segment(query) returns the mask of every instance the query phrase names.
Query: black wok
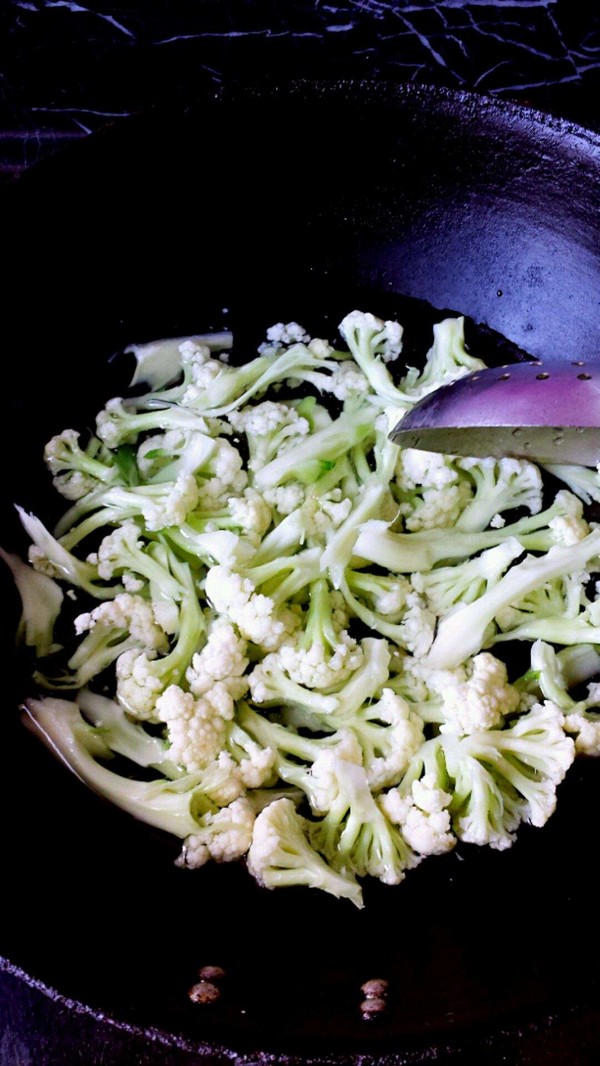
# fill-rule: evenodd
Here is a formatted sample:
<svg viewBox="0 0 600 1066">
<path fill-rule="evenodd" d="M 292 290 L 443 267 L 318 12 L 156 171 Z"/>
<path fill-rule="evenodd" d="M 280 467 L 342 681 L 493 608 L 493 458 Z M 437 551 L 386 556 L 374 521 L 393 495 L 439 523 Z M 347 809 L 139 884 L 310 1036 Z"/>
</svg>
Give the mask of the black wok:
<svg viewBox="0 0 600 1066">
<path fill-rule="evenodd" d="M 421 87 L 334 83 L 233 91 L 197 103 L 184 113 L 143 115 L 90 138 L 29 171 L 1 196 L 7 279 L 3 318 L 4 436 L 2 544 L 13 551 L 24 548 L 11 507 L 14 500 L 52 520 L 57 509 L 40 456 L 44 439 L 70 424 L 84 429 L 105 399 L 122 391 L 130 367 L 126 359 L 107 359 L 128 342 L 230 325 L 239 351 L 253 352 L 266 324 L 293 316 L 310 328 L 331 332 L 343 314 L 357 305 L 381 314 L 398 313 L 407 323 L 407 355 L 416 359 L 427 345 L 432 320 L 446 310 L 468 314 L 472 346 L 492 358 L 597 356 L 600 283 L 600 137 L 571 125 L 497 100 Z M 97 800 L 29 737 L 18 722 L 17 705 L 27 688 L 11 640 L 19 609 L 8 581 L 3 584 L 3 887 L 1 953 L 28 976 L 110 1018 L 218 1060 L 220 1053 L 357 1061 L 361 1053 L 381 1061 L 414 1061 L 522 1026 L 555 1026 L 572 1011 L 600 1008 L 598 977 L 590 964 L 600 948 L 600 926 L 593 918 L 600 765 L 581 761 L 560 790 L 558 812 L 543 831 L 524 829 L 514 849 L 503 854 L 466 848 L 423 864 L 396 888 L 368 884 L 364 912 L 305 889 L 269 893 L 256 886 L 242 865 L 186 872 L 173 867 L 178 845 Z M 210 1008 L 191 1005 L 185 992 L 203 964 L 218 964 L 228 971 L 221 1002 Z M 389 1010 L 374 1024 L 360 1018 L 360 984 L 373 976 L 390 980 Z"/>
</svg>

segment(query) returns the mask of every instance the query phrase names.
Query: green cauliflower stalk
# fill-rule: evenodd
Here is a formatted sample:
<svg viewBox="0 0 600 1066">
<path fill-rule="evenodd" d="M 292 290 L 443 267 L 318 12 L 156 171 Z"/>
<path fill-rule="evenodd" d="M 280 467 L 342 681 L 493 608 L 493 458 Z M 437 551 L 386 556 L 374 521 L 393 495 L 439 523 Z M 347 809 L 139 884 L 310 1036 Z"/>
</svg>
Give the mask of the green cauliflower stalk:
<svg viewBox="0 0 600 1066">
<path fill-rule="evenodd" d="M 188 869 L 246 858 L 248 870 L 263 887 L 311 886 L 363 907 L 362 882 L 370 877 L 395 886 L 425 857 L 448 853 L 459 841 L 505 849 L 523 823 L 542 827 L 555 809 L 557 790 L 576 754 L 600 756 L 600 600 L 595 582 L 600 566 L 600 531 L 586 521 L 582 505 L 600 500 L 598 471 L 572 466 L 545 467 L 568 486 L 543 508 L 541 469 L 526 460 L 443 456 L 393 444 L 388 433 L 421 397 L 484 366 L 466 348 L 463 318 L 437 322 L 422 371 L 402 365 L 402 326 L 356 310 L 340 322 L 341 351 L 292 322 L 272 325 L 253 359 L 229 362 L 230 333 L 173 338 L 130 347 L 137 363 L 131 395 L 110 400 L 96 418 L 96 433 L 82 439 L 74 428 L 55 435 L 45 448 L 45 462 L 66 507 L 52 531 L 21 507 L 17 512 L 31 543 L 28 562 L 0 549 L 22 599 L 18 637 L 35 653 L 33 680 L 46 696 L 25 703 L 27 725 L 88 787 L 126 812 L 183 841 L 177 864 Z M 531 644 L 531 668 L 514 682 L 502 659 L 486 650 L 515 639 Z"/>
</svg>

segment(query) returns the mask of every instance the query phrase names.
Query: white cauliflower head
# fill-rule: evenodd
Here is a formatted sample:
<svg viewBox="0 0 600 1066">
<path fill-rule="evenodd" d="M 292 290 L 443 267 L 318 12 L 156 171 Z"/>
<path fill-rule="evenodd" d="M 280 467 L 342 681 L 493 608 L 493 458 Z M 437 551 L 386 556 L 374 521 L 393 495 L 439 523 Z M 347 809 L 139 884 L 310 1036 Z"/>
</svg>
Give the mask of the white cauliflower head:
<svg viewBox="0 0 600 1066">
<path fill-rule="evenodd" d="M 198 832 L 187 837 L 176 865 L 197 869 L 211 859 L 220 862 L 230 862 L 242 857 L 250 847 L 255 819 L 255 812 L 247 799 L 241 797 L 215 813 L 209 812 L 201 818 L 201 827 Z"/>
<path fill-rule="evenodd" d="M 176 685 L 171 685 L 156 699 L 156 714 L 167 726 L 169 746 L 168 757 L 189 772 L 199 771 L 217 758 L 225 742 L 228 722 L 234 717 L 236 695 L 245 684 L 237 688 L 233 678 L 228 682 L 215 682 L 212 688 L 202 696 L 196 698 Z"/>
<path fill-rule="evenodd" d="M 428 671 L 426 667 L 414 667 L 422 675 L 429 689 L 441 699 L 444 721 L 440 728 L 441 733 L 468 734 L 498 727 L 505 716 L 515 712 L 519 705 L 520 695 L 517 689 L 508 683 L 506 665 L 488 652 L 482 652 L 463 665 L 451 670 Z"/>
<path fill-rule="evenodd" d="M 425 774 L 422 778 L 414 781 L 409 795 L 403 797 L 398 788 L 392 789 L 380 797 L 380 806 L 392 823 L 400 826 L 404 837 L 413 850 L 421 855 L 437 855 L 452 850 L 456 843 L 456 838 L 451 830 L 451 821 L 448 809 L 452 796 L 439 788 L 434 774 Z"/>
</svg>

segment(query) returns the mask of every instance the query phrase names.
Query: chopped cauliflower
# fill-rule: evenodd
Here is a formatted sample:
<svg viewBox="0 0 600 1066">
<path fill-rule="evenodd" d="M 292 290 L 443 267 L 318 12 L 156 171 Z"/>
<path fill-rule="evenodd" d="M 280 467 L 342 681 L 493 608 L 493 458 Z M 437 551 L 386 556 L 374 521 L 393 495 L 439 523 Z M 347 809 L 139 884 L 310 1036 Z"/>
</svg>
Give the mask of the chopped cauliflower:
<svg viewBox="0 0 600 1066">
<path fill-rule="evenodd" d="M 184 523 L 190 512 L 194 510 L 198 502 L 198 488 L 194 475 L 187 473 L 181 473 L 173 484 L 170 490 L 161 497 L 154 499 L 150 497 L 143 498 L 142 506 L 144 518 L 149 531 L 158 531 L 166 527 L 180 525 Z"/>
<path fill-rule="evenodd" d="M 97 489 L 99 484 L 97 480 L 81 471 L 75 470 L 55 475 L 53 479 L 53 485 L 62 496 L 71 501 L 77 501 Z"/>
<path fill-rule="evenodd" d="M 565 728 L 567 732 L 575 734 L 575 745 L 576 751 L 582 754 L 595 757 L 600 756 L 600 715 L 591 716 L 582 710 L 575 710 L 567 715 L 565 719 Z"/>
<path fill-rule="evenodd" d="M 280 322 L 275 324 L 267 329 L 266 336 L 267 340 L 272 344 L 279 345 L 288 345 L 296 343 L 307 343 L 311 340 L 309 334 L 296 321 L 285 323 Z"/>
<path fill-rule="evenodd" d="M 451 830 L 451 820 L 448 808 L 452 795 L 439 788 L 434 774 L 425 774 L 422 778 L 414 781 L 409 795 L 403 796 L 398 788 L 392 789 L 380 797 L 380 805 L 391 822 L 400 826 L 407 842 L 419 855 L 438 855 L 452 850 L 456 843 L 456 838 Z"/>
<path fill-rule="evenodd" d="M 247 487 L 241 497 L 230 497 L 227 502 L 232 521 L 246 532 L 254 533 L 261 537 L 265 534 L 271 524 L 272 516 L 270 506 L 263 497 L 255 490 Z"/>
<path fill-rule="evenodd" d="M 305 518 L 306 531 L 309 536 L 325 537 L 343 523 L 352 510 L 353 504 L 351 498 L 343 497 L 340 488 L 325 495 L 307 497 L 303 507 L 303 514 Z"/>
<path fill-rule="evenodd" d="M 299 645 L 284 644 L 274 656 L 267 656 L 263 663 L 255 668 L 252 675 L 252 690 L 254 699 L 261 703 L 262 679 L 272 660 L 277 663 L 293 681 L 310 689 L 326 690 L 342 683 L 360 666 L 363 658 L 362 648 L 345 632 L 341 632 L 334 650 L 330 652 L 320 643 L 316 642 L 306 649 Z"/>
<path fill-rule="evenodd" d="M 339 401 L 343 402 L 353 395 L 358 394 L 365 394 L 370 391 L 370 386 L 366 377 L 353 361 L 343 361 L 336 366 L 330 378 L 330 391 Z"/>
<path fill-rule="evenodd" d="M 156 716 L 167 725 L 169 745 L 169 758 L 188 772 L 201 770 L 218 757 L 225 740 L 227 723 L 234 717 L 235 699 L 241 697 L 246 690 L 246 682 L 240 678 L 222 682 L 215 682 L 210 690 L 196 698 L 176 685 L 171 685 L 156 699 Z"/>
<path fill-rule="evenodd" d="M 226 681 L 232 678 L 241 678 L 248 664 L 246 656 L 246 641 L 237 634 L 232 624 L 225 619 L 219 617 L 213 624 L 206 643 L 200 652 L 193 656 L 191 665 L 186 672 L 186 678 L 193 696 L 201 696 L 211 689 L 216 681 Z"/>
<path fill-rule="evenodd" d="M 430 690 L 441 699 L 444 720 L 440 732 L 463 735 L 498 727 L 504 717 L 514 712 L 519 705 L 520 692 L 508 683 L 505 663 L 488 653 L 482 652 L 474 657 L 471 662 L 451 670 L 429 670 L 425 667 L 415 667 L 415 673 L 421 673 Z"/>
<path fill-rule="evenodd" d="M 421 488 L 444 489 L 451 485 L 455 484 L 459 476 L 458 472 L 453 464 L 453 458 L 439 453 L 425 451 L 412 448 L 401 449 L 398 459 L 397 472 L 397 480 L 400 487 L 407 490 Z"/>
<path fill-rule="evenodd" d="M 51 438 L 44 455 L 56 489 L 70 502 L 51 533 L 36 516 L 16 508 L 30 542 L 30 567 L 5 554 L 24 604 L 18 636 L 42 659 L 34 680 L 51 695 L 24 704 L 32 728 L 84 782 L 131 814 L 185 842 L 177 865 L 190 868 L 247 857 L 247 868 L 263 886 L 314 886 L 362 906 L 360 879 L 370 876 L 395 885 L 424 857 L 447 853 L 459 842 L 510 848 L 520 823 L 543 826 L 555 808 L 557 787 L 577 753 L 600 756 L 600 682 L 581 697 L 581 686 L 597 676 L 600 644 L 600 528 L 582 507 L 600 499 L 598 472 L 574 466 L 544 468 L 570 486 L 543 505 L 543 468 L 520 458 L 461 457 L 396 446 L 392 430 L 422 397 L 484 365 L 466 349 L 462 317 L 437 322 L 423 368 L 391 366 L 402 350 L 402 325 L 355 309 L 340 322 L 336 349 L 294 321 L 272 324 L 257 352 L 229 362 L 230 333 L 170 338 L 129 349 L 138 360 L 130 394 L 109 400 L 82 448 L 74 428 Z M 484 650 L 515 639 L 534 643 L 529 670 L 512 685 L 502 660 Z M 58 610 L 81 592 L 87 598 L 75 609 L 75 650 L 53 643 Z M 66 595 L 34 569 L 67 584 Z"/>
<path fill-rule="evenodd" d="M 210 385 L 223 371 L 223 361 L 211 358 L 211 351 L 208 346 L 188 339 L 179 346 L 179 350 L 183 367 L 187 369 L 191 379 L 191 383 L 184 393 L 181 402 L 185 405 L 193 405 L 195 400 L 199 398 Z"/>
<path fill-rule="evenodd" d="M 294 407 L 289 404 L 271 401 L 264 401 L 259 404 L 255 404 L 230 413 L 229 420 L 234 429 L 238 432 L 245 432 L 250 438 L 266 436 L 285 427 L 292 434 L 304 436 L 309 433 L 309 425 L 306 419 L 298 415 Z"/>
<path fill-rule="evenodd" d="M 225 615 L 236 624 L 242 636 L 247 640 L 269 651 L 275 651 L 298 626 L 298 616 L 292 611 L 285 609 L 277 611 L 273 600 L 269 597 L 255 593 L 253 582 L 224 566 L 217 566 L 208 570 L 205 581 L 205 589 L 207 597 L 216 611 Z"/>
<path fill-rule="evenodd" d="M 435 629 L 435 616 L 428 608 L 415 590 L 406 594 L 406 610 L 402 618 L 401 629 L 403 645 L 418 659 L 423 658 L 429 650 L 433 642 Z"/>
<path fill-rule="evenodd" d="M 304 438 L 309 434 L 310 428 L 308 420 L 298 413 L 292 404 L 270 401 L 266 401 L 230 413 L 229 419 L 237 433 L 246 433 L 249 451 L 248 467 L 250 471 L 256 473 L 279 454 L 294 447 L 299 438 Z"/>
<path fill-rule="evenodd" d="M 209 812 L 201 818 L 201 828 L 198 832 L 187 837 L 177 864 L 192 869 L 200 867 L 211 859 L 220 862 L 230 862 L 242 857 L 250 847 L 255 818 L 254 810 L 247 799 L 240 798 L 215 813 Z"/>
<path fill-rule="evenodd" d="M 370 788 L 375 791 L 397 783 L 407 770 L 411 759 L 421 746 L 424 740 L 422 719 L 411 709 L 409 702 L 389 688 L 384 688 L 378 701 L 363 709 L 352 727 L 363 748 L 364 759 L 363 764 Z"/>
<path fill-rule="evenodd" d="M 116 663 L 117 691 L 117 697 L 119 701 L 131 715 L 142 720 L 155 720 L 155 705 L 157 697 L 163 690 L 163 684 L 160 678 L 153 674 L 147 667 L 154 657 L 151 651 L 142 654 L 136 649 L 129 649 L 120 655 Z"/>
<path fill-rule="evenodd" d="M 474 495 L 468 481 L 455 466 L 454 457 L 407 447 L 400 452 L 396 469 L 396 482 L 401 493 L 400 513 L 405 517 L 406 528 L 413 532 L 429 529 L 450 527 L 454 525 L 462 511 Z"/>
<path fill-rule="evenodd" d="M 591 528 L 583 517 L 583 502 L 572 493 L 566 490 L 560 490 L 555 499 L 555 504 L 559 504 L 564 513 L 556 516 L 550 521 L 549 525 L 552 530 L 557 543 L 567 546 L 576 544 L 590 533 Z"/>
<path fill-rule="evenodd" d="M 263 492 L 263 497 L 267 503 L 273 507 L 280 515 L 285 516 L 290 514 L 301 507 L 304 501 L 305 495 L 305 489 L 302 485 L 292 482 L 278 487 L 267 489 Z"/>
<path fill-rule="evenodd" d="M 405 518 L 405 524 L 407 529 L 412 532 L 429 529 L 448 528 L 454 526 L 461 513 L 471 498 L 471 490 L 466 482 L 460 481 L 441 489 L 433 488 L 425 488 L 421 495 L 416 495 L 409 501 L 405 501 L 400 504 L 399 511 Z"/>
<path fill-rule="evenodd" d="M 112 600 L 102 603 L 91 611 L 77 616 L 74 623 L 76 633 L 81 634 L 98 626 L 112 627 L 130 632 L 132 636 L 143 647 L 163 652 L 168 649 L 168 642 L 164 632 L 156 623 L 152 605 L 138 596 L 127 593 L 121 593 Z"/>
<path fill-rule="evenodd" d="M 553 532 L 557 542 L 566 546 L 573 545 L 587 536 L 590 531 L 590 527 L 586 521 L 582 517 L 572 514 L 573 515 L 557 516 L 550 521 L 549 525 Z"/>
</svg>

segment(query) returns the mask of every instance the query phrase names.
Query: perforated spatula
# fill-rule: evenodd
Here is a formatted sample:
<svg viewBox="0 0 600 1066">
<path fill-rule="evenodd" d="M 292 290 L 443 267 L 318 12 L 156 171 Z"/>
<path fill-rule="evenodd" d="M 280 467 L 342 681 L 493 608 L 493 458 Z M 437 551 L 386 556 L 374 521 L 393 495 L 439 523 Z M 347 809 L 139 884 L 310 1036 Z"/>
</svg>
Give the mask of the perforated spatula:
<svg viewBox="0 0 600 1066">
<path fill-rule="evenodd" d="M 572 463 L 591 466 L 600 462 L 600 361 L 569 361 L 525 362 L 475 372 L 429 394 L 407 413 L 389 435 L 400 446 L 467 456 L 522 457 L 544 463 Z"/>
</svg>

